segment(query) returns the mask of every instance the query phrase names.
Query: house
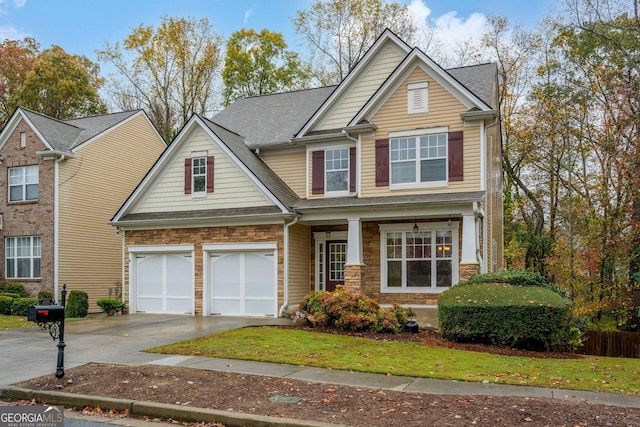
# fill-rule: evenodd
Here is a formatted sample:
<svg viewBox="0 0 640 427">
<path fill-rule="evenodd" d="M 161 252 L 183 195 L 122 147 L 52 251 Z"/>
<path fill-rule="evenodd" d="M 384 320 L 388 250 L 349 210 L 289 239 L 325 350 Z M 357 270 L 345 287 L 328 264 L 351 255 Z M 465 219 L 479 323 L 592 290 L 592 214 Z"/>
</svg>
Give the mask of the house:
<svg viewBox="0 0 640 427">
<path fill-rule="evenodd" d="M 438 294 L 473 274 L 502 268 L 502 187 L 497 72 L 495 64 L 444 70 L 418 49 L 411 48 L 387 29 L 339 86 L 240 99 L 210 119 L 194 115 L 111 221 L 124 236 L 126 297 L 131 312 L 210 314 L 249 316 L 284 316 L 294 311 L 303 297 L 312 290 L 333 290 L 338 284 L 375 298 L 383 305 L 396 303 L 416 307 L 437 305 Z"/>
<path fill-rule="evenodd" d="M 0 185 L 5 189 L 0 198 L 0 230 L 4 243 L 0 249 L 4 262 L 0 270 L 0 280 L 23 283 L 31 296 L 35 298 L 40 290 L 52 291 L 58 297 L 64 283 L 69 290 L 78 289 L 89 293 L 89 311 L 100 311 L 95 301 L 100 298 L 122 293 L 122 239 L 109 224 L 109 220 L 134 189 L 167 146 L 142 110 L 68 120 L 59 120 L 19 107 L 14 112 L 0 133 Z"/>
</svg>

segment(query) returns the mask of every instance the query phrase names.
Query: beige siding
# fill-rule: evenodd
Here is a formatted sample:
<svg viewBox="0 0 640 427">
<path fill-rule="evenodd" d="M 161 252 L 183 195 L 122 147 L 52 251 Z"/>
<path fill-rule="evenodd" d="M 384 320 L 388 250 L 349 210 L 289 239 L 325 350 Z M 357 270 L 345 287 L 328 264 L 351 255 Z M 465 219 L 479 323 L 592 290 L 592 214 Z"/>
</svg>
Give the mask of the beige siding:
<svg viewBox="0 0 640 427">
<path fill-rule="evenodd" d="M 305 161 L 306 151 L 303 146 L 297 149 L 284 150 L 262 151 L 260 156 L 266 164 L 280 176 L 284 181 L 298 196 L 302 198 L 306 197 L 305 188 L 306 179 L 305 178 Z"/>
<path fill-rule="evenodd" d="M 328 116 L 323 121 L 317 128 L 317 130 L 335 129 L 345 126 L 358 112 L 402 60 L 404 55 L 394 47 L 390 46 L 381 52 L 377 58 L 373 58 L 373 64 L 366 70 L 364 75 L 355 83 L 333 111 L 329 112 Z"/>
<path fill-rule="evenodd" d="M 311 252 L 311 235 L 309 227 L 301 224 L 297 224 L 290 227 L 289 236 L 289 311 L 294 312 L 304 296 L 311 291 L 309 281 L 311 274 L 310 268 Z"/>
<path fill-rule="evenodd" d="M 426 73 L 418 66 L 390 97 L 387 101 L 373 116 L 372 121 L 378 126 L 374 137 L 363 138 L 362 147 L 362 197 L 367 197 L 391 195 L 436 193 L 458 191 L 480 190 L 481 158 L 481 143 L 480 127 L 465 127 L 459 113 L 468 110 L 458 100 Z M 447 126 L 449 131 L 464 131 L 464 181 L 458 182 L 452 182 L 442 188 L 402 190 L 390 190 L 386 187 L 375 187 L 375 139 L 389 138 L 389 132 L 411 130 L 423 128 Z M 427 113 L 408 115 L 407 110 L 407 83 L 428 81 L 428 95 L 429 109 Z"/>
<path fill-rule="evenodd" d="M 59 162 L 59 285 L 67 284 L 68 290 L 79 289 L 89 293 L 89 312 L 101 311 L 94 301 L 100 298 L 109 296 L 109 288 L 121 287 L 122 273 L 122 239 L 115 234 L 115 230 L 108 222 L 151 167 L 166 146 L 143 115 L 138 115 L 78 150 L 76 158 Z"/>
<path fill-rule="evenodd" d="M 215 209 L 266 206 L 273 204 L 202 130 L 197 129 L 185 146 L 154 187 L 135 210 L 136 213 Z M 208 156 L 215 156 L 214 171 L 214 192 L 208 194 L 204 197 L 195 197 L 190 194 L 184 194 L 184 159 L 190 157 L 192 152 L 206 152 Z"/>
</svg>

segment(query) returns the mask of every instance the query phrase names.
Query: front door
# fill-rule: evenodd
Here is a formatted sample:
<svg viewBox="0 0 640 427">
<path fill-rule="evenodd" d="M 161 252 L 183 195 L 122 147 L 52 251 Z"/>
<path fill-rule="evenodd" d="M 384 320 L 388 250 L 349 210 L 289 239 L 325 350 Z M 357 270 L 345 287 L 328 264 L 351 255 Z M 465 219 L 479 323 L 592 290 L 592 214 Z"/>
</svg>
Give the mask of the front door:
<svg viewBox="0 0 640 427">
<path fill-rule="evenodd" d="M 326 267 L 326 291 L 334 291 L 337 285 L 344 285 L 344 267 L 346 260 L 347 241 L 327 241 L 327 262 L 325 263 Z"/>
</svg>

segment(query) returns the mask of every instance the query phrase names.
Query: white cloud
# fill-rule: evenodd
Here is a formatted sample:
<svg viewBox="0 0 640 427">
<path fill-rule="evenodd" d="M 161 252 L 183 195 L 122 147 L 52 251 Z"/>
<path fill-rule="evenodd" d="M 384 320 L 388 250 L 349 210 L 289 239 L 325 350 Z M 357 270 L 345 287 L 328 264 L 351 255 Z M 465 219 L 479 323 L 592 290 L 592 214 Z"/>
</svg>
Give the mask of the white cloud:
<svg viewBox="0 0 640 427">
<path fill-rule="evenodd" d="M 19 40 L 29 36 L 29 34 L 13 26 L 9 25 L 0 26 L 0 42 L 7 39 L 14 40 Z"/>
<path fill-rule="evenodd" d="M 244 16 L 244 20 L 243 25 L 245 25 L 246 26 L 248 22 L 250 17 L 253 15 L 253 11 L 252 9 L 248 9 L 247 11 L 246 9 Z"/>
<path fill-rule="evenodd" d="M 465 20 L 457 16 L 457 11 L 451 11 L 433 20 L 435 29 L 438 36 L 445 46 L 451 46 L 462 42 L 468 39 L 475 40 L 479 40 L 485 28 L 486 22 L 486 17 L 480 13 L 473 13 Z"/>
<path fill-rule="evenodd" d="M 21 8 L 26 4 L 27 0 L 14 0 L 14 6 L 17 8 Z"/>
</svg>

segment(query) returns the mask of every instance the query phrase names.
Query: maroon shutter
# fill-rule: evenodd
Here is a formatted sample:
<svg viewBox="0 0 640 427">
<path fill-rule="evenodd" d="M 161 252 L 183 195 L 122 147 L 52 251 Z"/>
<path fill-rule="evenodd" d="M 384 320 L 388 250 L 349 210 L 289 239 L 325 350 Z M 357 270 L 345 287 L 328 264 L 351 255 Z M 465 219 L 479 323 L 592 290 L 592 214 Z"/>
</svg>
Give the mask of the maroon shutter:
<svg viewBox="0 0 640 427">
<path fill-rule="evenodd" d="M 455 132 L 449 132 L 448 137 L 448 165 L 449 181 L 463 181 L 463 131 L 457 131 Z"/>
<path fill-rule="evenodd" d="M 324 151 L 313 151 L 312 154 L 312 194 L 324 194 Z"/>
<path fill-rule="evenodd" d="M 376 161 L 376 187 L 380 187 L 389 186 L 389 139 L 381 139 L 375 141 Z"/>
<path fill-rule="evenodd" d="M 185 161 L 184 165 L 185 169 L 184 174 L 184 193 L 187 194 L 191 194 L 192 176 L 192 159 L 190 158 L 186 158 Z"/>
<path fill-rule="evenodd" d="M 353 193 L 356 191 L 356 148 L 351 146 L 349 154 L 349 191 Z"/>
<path fill-rule="evenodd" d="M 206 162 L 206 192 L 209 193 L 213 193 L 214 191 L 214 156 L 208 156 Z"/>
</svg>

